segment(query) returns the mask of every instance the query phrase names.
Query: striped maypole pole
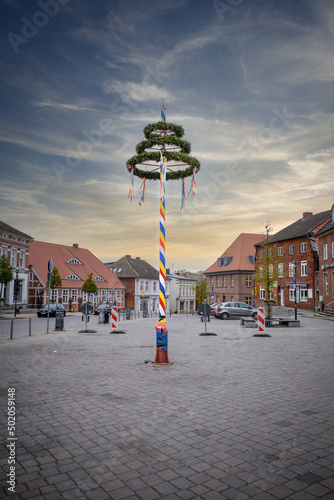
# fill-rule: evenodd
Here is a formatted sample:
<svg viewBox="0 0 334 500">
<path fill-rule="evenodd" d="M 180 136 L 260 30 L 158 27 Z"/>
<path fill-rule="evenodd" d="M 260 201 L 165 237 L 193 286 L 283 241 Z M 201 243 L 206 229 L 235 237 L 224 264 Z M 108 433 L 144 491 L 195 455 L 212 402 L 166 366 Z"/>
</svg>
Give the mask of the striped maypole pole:
<svg viewBox="0 0 334 500">
<path fill-rule="evenodd" d="M 159 320 L 156 326 L 156 332 L 157 338 L 155 363 L 160 364 L 169 364 L 168 353 L 168 331 L 166 325 L 166 267 L 165 252 L 166 254 L 165 238 L 166 234 L 165 229 L 165 194 L 166 172 L 166 166 L 167 160 L 163 156 L 161 150 L 160 182 L 160 217 L 159 240 Z M 161 111 L 161 121 L 165 122 L 165 108 L 163 103 Z"/>
</svg>

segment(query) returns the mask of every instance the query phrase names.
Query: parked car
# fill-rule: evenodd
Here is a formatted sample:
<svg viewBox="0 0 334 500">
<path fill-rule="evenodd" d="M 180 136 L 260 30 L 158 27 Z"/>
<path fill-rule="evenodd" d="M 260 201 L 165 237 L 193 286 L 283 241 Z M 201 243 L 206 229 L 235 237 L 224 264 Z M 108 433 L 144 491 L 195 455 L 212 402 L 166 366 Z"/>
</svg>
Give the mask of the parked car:
<svg viewBox="0 0 334 500">
<path fill-rule="evenodd" d="M 216 312 L 218 308 L 222 303 L 223 302 L 218 302 L 214 303 L 210 305 L 211 309 L 211 313 L 209 314 L 213 315 L 216 315 Z"/>
<path fill-rule="evenodd" d="M 216 315 L 218 318 L 226 320 L 232 317 L 236 317 L 251 316 L 256 319 L 257 315 L 257 310 L 251 306 L 241 302 L 228 302 L 220 305 L 217 310 Z"/>
<path fill-rule="evenodd" d="M 48 313 L 48 306 L 49 308 L 49 316 L 56 316 L 56 312 L 62 312 L 64 317 L 65 315 L 66 317 L 66 310 L 63 304 L 57 303 L 50 303 L 49 305 L 47 304 L 41 307 L 37 312 L 37 316 L 40 317 L 44 316 L 47 317 Z"/>
<path fill-rule="evenodd" d="M 101 312 L 106 312 L 111 313 L 111 307 L 110 305 L 106 303 L 103 303 L 99 305 L 95 308 L 94 314 L 97 315 Z"/>
</svg>

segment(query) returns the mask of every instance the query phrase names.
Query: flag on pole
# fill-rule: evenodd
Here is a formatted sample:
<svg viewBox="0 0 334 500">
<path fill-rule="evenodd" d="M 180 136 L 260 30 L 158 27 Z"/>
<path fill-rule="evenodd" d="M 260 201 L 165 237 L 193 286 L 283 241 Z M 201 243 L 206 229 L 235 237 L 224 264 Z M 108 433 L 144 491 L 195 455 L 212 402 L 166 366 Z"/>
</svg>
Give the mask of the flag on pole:
<svg viewBox="0 0 334 500">
<path fill-rule="evenodd" d="M 162 122 L 166 122 L 166 110 L 164 105 L 164 101 L 163 100 L 161 111 L 161 120 Z"/>
</svg>

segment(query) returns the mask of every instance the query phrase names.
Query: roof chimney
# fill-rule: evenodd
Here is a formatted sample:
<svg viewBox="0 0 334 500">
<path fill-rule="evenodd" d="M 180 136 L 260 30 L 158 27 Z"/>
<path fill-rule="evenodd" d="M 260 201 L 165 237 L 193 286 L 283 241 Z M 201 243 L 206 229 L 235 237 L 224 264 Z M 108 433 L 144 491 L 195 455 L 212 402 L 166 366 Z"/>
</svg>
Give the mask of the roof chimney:
<svg viewBox="0 0 334 500">
<path fill-rule="evenodd" d="M 73 245 L 73 249 L 74 248 L 78 250 L 79 249 L 79 245 L 76 243 L 74 243 Z"/>
<path fill-rule="evenodd" d="M 313 212 L 304 212 L 303 214 L 303 218 L 306 218 L 313 215 Z"/>
<path fill-rule="evenodd" d="M 136 260 L 140 260 L 140 257 L 136 257 Z"/>
<path fill-rule="evenodd" d="M 127 259 L 131 259 L 131 255 L 125 255 L 126 260 Z"/>
</svg>

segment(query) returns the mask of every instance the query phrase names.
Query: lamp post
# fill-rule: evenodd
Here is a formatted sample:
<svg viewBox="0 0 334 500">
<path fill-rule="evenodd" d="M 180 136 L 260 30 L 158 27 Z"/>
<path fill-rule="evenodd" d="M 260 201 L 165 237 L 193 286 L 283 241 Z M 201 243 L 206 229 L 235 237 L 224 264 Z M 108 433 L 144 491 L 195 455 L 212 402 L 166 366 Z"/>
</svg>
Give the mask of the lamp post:
<svg viewBox="0 0 334 500">
<path fill-rule="evenodd" d="M 17 267 L 16 270 L 16 278 L 14 284 L 14 296 L 15 304 L 14 317 L 16 317 L 17 311 L 17 300 L 18 296 L 19 280 L 19 271 Z"/>
<path fill-rule="evenodd" d="M 295 258 L 293 262 L 294 266 L 294 272 L 293 281 L 294 285 L 295 305 L 295 320 L 297 320 L 297 295 L 296 278 L 297 265 L 297 261 Z"/>
</svg>

